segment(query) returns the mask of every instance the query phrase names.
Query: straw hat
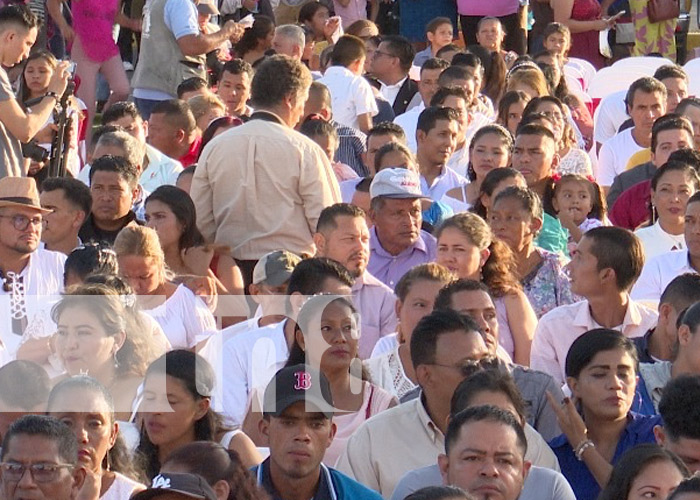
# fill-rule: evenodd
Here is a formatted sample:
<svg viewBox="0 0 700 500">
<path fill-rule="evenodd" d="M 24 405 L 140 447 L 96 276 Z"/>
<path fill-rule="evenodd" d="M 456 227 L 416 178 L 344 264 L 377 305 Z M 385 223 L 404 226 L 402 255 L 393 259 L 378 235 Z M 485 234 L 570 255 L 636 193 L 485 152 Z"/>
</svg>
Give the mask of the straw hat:
<svg viewBox="0 0 700 500">
<path fill-rule="evenodd" d="M 13 207 L 30 208 L 42 213 L 49 213 L 52 211 L 41 208 L 38 191 L 34 180 L 26 177 L 5 177 L 0 179 L 0 208 L 7 207 Z"/>
</svg>

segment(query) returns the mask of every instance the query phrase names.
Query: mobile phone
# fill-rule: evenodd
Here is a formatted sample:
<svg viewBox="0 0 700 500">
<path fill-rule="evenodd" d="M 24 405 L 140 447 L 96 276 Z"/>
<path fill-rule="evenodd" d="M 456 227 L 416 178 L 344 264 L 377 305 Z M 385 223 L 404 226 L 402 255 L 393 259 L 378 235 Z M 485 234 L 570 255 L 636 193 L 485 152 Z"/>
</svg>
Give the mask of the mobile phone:
<svg viewBox="0 0 700 500">
<path fill-rule="evenodd" d="M 68 67 L 68 70 L 70 73 L 71 78 L 74 78 L 76 73 L 77 65 L 75 62 L 71 62 Z"/>
</svg>

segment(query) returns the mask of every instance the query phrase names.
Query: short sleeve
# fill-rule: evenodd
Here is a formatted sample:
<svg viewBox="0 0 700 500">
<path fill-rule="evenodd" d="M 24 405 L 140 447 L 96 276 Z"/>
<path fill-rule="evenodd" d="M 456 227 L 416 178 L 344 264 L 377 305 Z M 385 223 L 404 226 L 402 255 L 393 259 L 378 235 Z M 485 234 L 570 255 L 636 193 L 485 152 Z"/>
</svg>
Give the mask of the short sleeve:
<svg viewBox="0 0 700 500">
<path fill-rule="evenodd" d="M 173 34 L 176 40 L 188 35 L 196 35 L 200 33 L 198 22 L 197 10 L 195 4 L 189 0 L 168 0 L 165 6 L 164 13 L 164 20 L 166 25 Z"/>
<path fill-rule="evenodd" d="M 357 78 L 353 90 L 353 99 L 355 103 L 357 116 L 368 113 L 373 117 L 377 115 L 378 109 L 374 95 L 368 82 L 362 78 Z"/>
</svg>

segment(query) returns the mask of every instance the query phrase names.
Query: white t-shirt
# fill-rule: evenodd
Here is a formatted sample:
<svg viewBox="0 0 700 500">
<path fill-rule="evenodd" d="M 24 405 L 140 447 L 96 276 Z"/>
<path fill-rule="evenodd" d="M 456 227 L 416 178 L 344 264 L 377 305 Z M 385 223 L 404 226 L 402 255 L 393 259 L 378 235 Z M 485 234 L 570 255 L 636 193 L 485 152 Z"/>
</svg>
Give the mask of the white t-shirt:
<svg viewBox="0 0 700 500">
<path fill-rule="evenodd" d="M 598 184 L 602 186 L 611 186 L 616 176 L 625 171 L 628 162 L 631 156 L 644 148 L 635 141 L 632 134 L 633 128 L 629 128 L 619 133 L 605 143 L 600 150 L 599 157 L 597 177 Z"/>
<path fill-rule="evenodd" d="M 40 248 L 31 253 L 28 263 L 15 279 L 11 280 L 10 291 L 5 291 L 4 286 L 0 286 L 0 336 L 3 346 L 0 356 L 0 366 L 13 359 L 23 338 L 24 331 L 36 316 L 42 315 L 47 301 L 56 300 L 58 295 L 63 289 L 63 277 L 66 255 L 59 253 Z"/>
<path fill-rule="evenodd" d="M 341 66 L 333 66 L 327 69 L 323 77 L 318 81 L 328 87 L 331 95 L 333 118 L 336 122 L 359 130 L 358 116 L 369 113 L 373 118 L 378 112 L 376 101 L 370 84 L 362 77 L 356 75 L 346 68 Z"/>
<path fill-rule="evenodd" d="M 216 333 L 216 323 L 211 312 L 203 301 L 184 285 L 179 285 L 174 293 L 162 304 L 152 309 L 144 311 L 159 323 L 174 349 L 186 349 L 191 348 Z"/>
<path fill-rule="evenodd" d="M 594 134 L 594 140 L 598 143 L 603 144 L 616 135 L 620 126 L 629 118 L 626 107 L 625 100 L 627 91 L 623 90 L 614 93 L 607 96 L 602 99 L 595 113 Z"/>
<path fill-rule="evenodd" d="M 284 332 L 285 321 L 239 334 L 224 343 L 222 354 L 223 359 L 221 377 L 217 374 L 217 378 L 223 381 L 223 391 L 222 412 L 229 422 L 239 425 L 243 422 L 248 404 L 249 395 L 255 387 L 266 387 L 276 372 L 283 367 L 289 357 L 289 349 Z"/>
<path fill-rule="evenodd" d="M 440 201 L 446 193 L 454 188 L 469 184 L 469 181 L 464 177 L 463 177 L 447 166 L 444 166 L 441 174 L 434 179 L 431 185 L 428 185 L 427 181 L 424 176 L 421 175 L 420 179 L 421 183 L 421 190 L 424 195 L 429 197 L 435 201 Z"/>
<path fill-rule="evenodd" d="M 672 251 L 685 249 L 685 238 L 684 234 L 674 235 L 668 233 L 662 229 L 658 220 L 654 225 L 636 230 L 635 233 L 641 241 L 644 248 L 645 258 L 647 261 L 652 258 L 667 252 Z"/>
</svg>

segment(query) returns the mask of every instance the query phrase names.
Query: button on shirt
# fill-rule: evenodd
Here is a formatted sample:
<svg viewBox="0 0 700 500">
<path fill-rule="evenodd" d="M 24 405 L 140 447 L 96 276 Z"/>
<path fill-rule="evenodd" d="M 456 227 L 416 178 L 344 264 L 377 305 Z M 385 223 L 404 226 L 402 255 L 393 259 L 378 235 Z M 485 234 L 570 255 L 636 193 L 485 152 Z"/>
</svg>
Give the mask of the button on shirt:
<svg viewBox="0 0 700 500">
<path fill-rule="evenodd" d="M 407 76 L 395 84 L 391 85 L 388 85 L 380 81 L 381 86 L 380 91 L 381 95 L 393 106 L 394 103 L 399 93 L 401 88 L 407 79 L 409 77 Z"/>
<path fill-rule="evenodd" d="M 359 129 L 358 116 L 369 113 L 373 118 L 378 112 L 378 107 L 370 84 L 362 77 L 356 75 L 346 68 L 341 66 L 330 66 L 319 81 L 328 87 L 331 95 L 333 118 L 337 122 L 349 127 Z"/>
<path fill-rule="evenodd" d="M 549 374 L 562 386 L 565 381 L 565 375 L 564 366 L 567 353 L 573 342 L 585 332 L 602 326 L 596 323 L 590 313 L 589 303 L 586 300 L 572 304 L 558 307 L 545 314 L 539 321 L 532 344 L 530 367 L 535 370 L 539 370 Z M 613 329 L 619 331 L 629 338 L 640 337 L 657 324 L 657 313 L 628 298 L 628 306 L 622 325 Z"/>
<path fill-rule="evenodd" d="M 352 477 L 364 485 L 378 492 L 385 498 L 389 498 L 400 478 L 406 473 L 414 469 L 436 463 L 438 455 L 444 452 L 444 435 L 426 412 L 422 397 L 414 400 L 384 411 L 364 423 L 357 429 L 348 442 L 347 447 L 337 463 L 338 470 Z"/>
<path fill-rule="evenodd" d="M 442 173 L 437 176 L 430 185 L 422 174 L 420 179 L 421 183 L 421 190 L 424 195 L 429 197 L 435 201 L 440 201 L 447 192 L 454 188 L 460 187 L 469 183 L 467 179 L 457 173 L 449 167 L 443 165 Z"/>
<path fill-rule="evenodd" d="M 376 343 L 380 338 L 396 331 L 398 321 L 395 312 L 395 297 L 392 290 L 386 285 L 366 271 L 355 280 L 352 289 L 353 301 L 360 313 L 361 327 L 361 336 L 359 342 L 359 356 L 363 359 L 369 358 Z"/>
<path fill-rule="evenodd" d="M 661 295 L 668 284 L 676 277 L 685 273 L 691 273 L 696 274 L 698 271 L 691 266 L 688 251 L 673 251 L 662 254 L 655 257 L 646 262 L 639 278 L 632 289 L 631 294 L 633 299 L 641 301 L 658 303 Z"/>
<path fill-rule="evenodd" d="M 377 236 L 375 226 L 370 231 L 370 258 L 367 270 L 375 277 L 392 289 L 394 289 L 399 280 L 408 270 L 417 265 L 434 261 L 436 257 L 437 240 L 430 234 L 421 230 L 420 235 L 415 243 L 397 255 L 392 255 L 383 248 Z"/>
</svg>

